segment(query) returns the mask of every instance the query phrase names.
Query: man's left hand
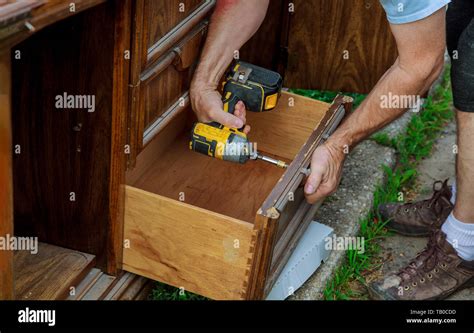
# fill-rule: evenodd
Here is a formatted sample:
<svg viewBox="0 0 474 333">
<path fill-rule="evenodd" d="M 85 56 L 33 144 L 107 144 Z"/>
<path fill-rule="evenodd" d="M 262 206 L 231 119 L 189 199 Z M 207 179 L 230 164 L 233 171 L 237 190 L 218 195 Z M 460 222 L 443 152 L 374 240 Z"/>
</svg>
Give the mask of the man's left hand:
<svg viewBox="0 0 474 333">
<path fill-rule="evenodd" d="M 345 159 L 345 155 L 342 149 L 336 147 L 327 142 L 315 150 L 312 156 L 311 167 L 311 173 L 307 179 L 304 189 L 307 202 L 313 204 L 321 200 L 327 196 L 335 192 L 340 182 L 343 164 Z"/>
</svg>

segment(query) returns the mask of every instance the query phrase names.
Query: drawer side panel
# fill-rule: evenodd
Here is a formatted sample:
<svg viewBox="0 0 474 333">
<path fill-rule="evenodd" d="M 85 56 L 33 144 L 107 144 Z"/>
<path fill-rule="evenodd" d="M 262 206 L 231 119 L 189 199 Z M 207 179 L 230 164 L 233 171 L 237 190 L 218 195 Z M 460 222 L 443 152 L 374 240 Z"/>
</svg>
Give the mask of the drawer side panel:
<svg viewBox="0 0 474 333">
<path fill-rule="evenodd" d="M 251 224 L 138 189 L 126 186 L 123 266 L 124 270 L 172 285 L 214 299 L 245 299 L 254 232 Z"/>
</svg>

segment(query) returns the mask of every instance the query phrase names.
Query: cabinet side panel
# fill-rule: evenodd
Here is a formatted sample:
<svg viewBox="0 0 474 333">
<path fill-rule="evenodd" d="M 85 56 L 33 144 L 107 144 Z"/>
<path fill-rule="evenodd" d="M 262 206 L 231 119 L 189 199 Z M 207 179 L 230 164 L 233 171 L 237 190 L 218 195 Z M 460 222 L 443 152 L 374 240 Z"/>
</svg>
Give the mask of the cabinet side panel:
<svg viewBox="0 0 474 333">
<path fill-rule="evenodd" d="M 21 153 L 13 154 L 15 201 L 15 232 L 20 235 L 37 236 L 44 242 L 96 255 L 98 265 L 105 270 L 107 255 L 107 236 L 109 219 L 112 121 L 112 104 L 114 56 L 114 11 L 115 1 L 111 1 L 88 10 L 44 29 L 16 47 L 21 53 L 21 59 L 14 59 L 12 64 L 13 74 L 13 144 L 21 146 Z"/>
<path fill-rule="evenodd" d="M 0 237 L 13 236 L 13 201 L 11 139 L 11 106 L 10 108 L 11 94 L 10 85 L 11 81 L 10 52 L 6 52 L 0 55 L 0 157 Z M 0 250 L 0 300 L 13 299 L 13 251 L 7 250 Z"/>
</svg>

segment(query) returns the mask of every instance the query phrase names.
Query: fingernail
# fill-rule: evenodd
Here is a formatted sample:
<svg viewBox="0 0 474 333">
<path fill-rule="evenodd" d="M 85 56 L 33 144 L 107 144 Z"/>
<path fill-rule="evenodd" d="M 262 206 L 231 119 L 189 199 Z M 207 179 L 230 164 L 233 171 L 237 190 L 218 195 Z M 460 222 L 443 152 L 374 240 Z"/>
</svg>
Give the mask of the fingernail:
<svg viewBox="0 0 474 333">
<path fill-rule="evenodd" d="M 244 125 L 242 121 L 240 120 L 236 120 L 235 122 L 235 126 L 236 128 L 240 128 Z"/>
<path fill-rule="evenodd" d="M 309 184 L 306 186 L 306 188 L 305 192 L 309 194 L 315 193 L 314 192 L 315 190 L 313 186 Z"/>
</svg>

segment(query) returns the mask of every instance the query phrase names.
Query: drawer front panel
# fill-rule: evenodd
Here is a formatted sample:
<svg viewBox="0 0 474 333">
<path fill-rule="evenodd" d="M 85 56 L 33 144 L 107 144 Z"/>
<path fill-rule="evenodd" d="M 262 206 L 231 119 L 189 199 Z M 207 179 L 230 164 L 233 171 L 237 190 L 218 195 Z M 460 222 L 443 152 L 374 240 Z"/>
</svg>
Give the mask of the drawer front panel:
<svg viewBox="0 0 474 333">
<path fill-rule="evenodd" d="M 189 88 L 190 81 L 192 77 L 189 70 L 179 72 L 174 66 L 169 66 L 159 75 L 142 86 L 142 96 L 143 106 L 141 112 L 143 112 L 143 127 L 145 131 L 149 126 L 181 97 Z"/>
<path fill-rule="evenodd" d="M 218 214 L 135 188 L 126 185 L 125 196 L 125 208 L 123 268 L 127 271 L 178 287 L 183 287 L 187 290 L 214 299 L 245 299 L 255 231 L 251 224 Z"/>
<path fill-rule="evenodd" d="M 146 45 L 148 49 L 152 48 L 155 44 L 180 23 L 196 10 L 199 6 L 205 2 L 205 0 L 168 0 L 164 1 L 158 0 L 146 0 L 144 10 L 144 23 L 147 30 L 146 41 Z"/>
<path fill-rule="evenodd" d="M 263 205 L 264 212 L 270 204 L 280 212 L 280 214 L 277 224 L 273 242 L 274 245 L 269 272 L 267 277 L 265 294 L 269 292 L 279 274 L 284 267 L 296 246 L 300 238 L 313 218 L 316 211 L 322 202 L 311 205 L 306 202 L 303 185 L 306 176 L 302 171 L 310 168 L 311 157 L 314 150 L 326 140 L 336 129 L 352 108 L 352 100 L 350 97 L 338 96 L 329 107 L 324 117 L 308 137 L 307 141 L 299 151 L 280 182 L 275 188 L 275 196 L 271 195 Z M 311 101 L 305 101 L 315 106 Z"/>
<path fill-rule="evenodd" d="M 132 99 L 131 112 L 132 125 L 131 126 L 131 135 L 132 149 L 131 164 L 133 167 L 137 155 L 142 149 L 144 145 L 144 137 L 147 130 L 155 124 L 164 113 L 168 111 L 179 102 L 181 108 L 186 101 L 180 99 L 187 95 L 194 70 L 207 32 L 208 21 L 201 22 L 181 40 L 173 46 L 173 48 L 154 63 L 153 65 L 140 75 L 136 90 Z"/>
<path fill-rule="evenodd" d="M 145 39 L 142 49 L 142 57 L 143 69 L 148 68 L 158 59 L 165 54 L 178 42 L 183 38 L 198 25 L 209 17 L 215 4 L 215 0 L 177 0 L 163 1 L 147 0 L 144 5 L 143 23 Z"/>
</svg>

